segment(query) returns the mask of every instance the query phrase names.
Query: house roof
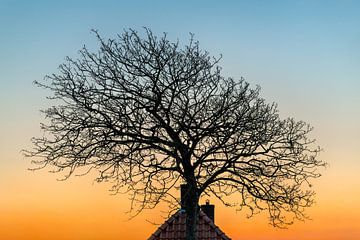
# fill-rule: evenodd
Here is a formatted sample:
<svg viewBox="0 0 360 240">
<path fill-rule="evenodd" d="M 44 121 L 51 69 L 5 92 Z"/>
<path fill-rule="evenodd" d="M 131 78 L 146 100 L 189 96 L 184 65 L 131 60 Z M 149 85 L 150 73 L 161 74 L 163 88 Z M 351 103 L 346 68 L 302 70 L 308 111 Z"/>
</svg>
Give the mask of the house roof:
<svg viewBox="0 0 360 240">
<path fill-rule="evenodd" d="M 186 212 L 183 210 L 179 210 L 161 225 L 152 235 L 148 240 L 185 240 L 186 220 Z M 197 232 L 198 236 L 198 240 L 232 240 L 226 236 L 224 232 L 222 232 L 206 214 L 200 209 L 199 215 Z"/>
</svg>

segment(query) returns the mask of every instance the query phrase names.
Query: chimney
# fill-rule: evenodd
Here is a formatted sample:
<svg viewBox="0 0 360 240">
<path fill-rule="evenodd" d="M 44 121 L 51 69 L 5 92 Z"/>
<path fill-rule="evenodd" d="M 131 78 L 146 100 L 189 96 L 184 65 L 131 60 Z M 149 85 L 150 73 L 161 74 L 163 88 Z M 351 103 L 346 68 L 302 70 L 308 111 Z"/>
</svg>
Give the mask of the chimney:
<svg viewBox="0 0 360 240">
<path fill-rule="evenodd" d="M 201 205 L 201 210 L 214 222 L 215 222 L 214 219 L 214 208 L 215 206 L 209 203 L 211 202 L 208 200 L 207 200 L 205 205 Z"/>
<path fill-rule="evenodd" d="M 187 196 L 188 192 L 188 185 L 186 184 L 181 184 L 180 188 L 181 194 L 181 209 L 185 209 L 185 200 Z"/>
</svg>

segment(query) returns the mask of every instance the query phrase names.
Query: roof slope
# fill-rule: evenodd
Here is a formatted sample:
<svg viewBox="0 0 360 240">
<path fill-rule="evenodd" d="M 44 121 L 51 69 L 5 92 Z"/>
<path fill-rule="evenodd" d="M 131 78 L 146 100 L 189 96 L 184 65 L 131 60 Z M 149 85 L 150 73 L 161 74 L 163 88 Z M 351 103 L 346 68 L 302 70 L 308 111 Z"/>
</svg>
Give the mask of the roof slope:
<svg viewBox="0 0 360 240">
<path fill-rule="evenodd" d="M 179 210 L 167 220 L 156 230 L 148 240 L 185 240 L 186 220 L 186 212 L 183 210 Z M 220 230 L 214 223 L 204 212 L 200 210 L 199 216 L 197 233 L 198 235 L 198 240 L 232 240 L 225 235 L 225 233 Z"/>
</svg>

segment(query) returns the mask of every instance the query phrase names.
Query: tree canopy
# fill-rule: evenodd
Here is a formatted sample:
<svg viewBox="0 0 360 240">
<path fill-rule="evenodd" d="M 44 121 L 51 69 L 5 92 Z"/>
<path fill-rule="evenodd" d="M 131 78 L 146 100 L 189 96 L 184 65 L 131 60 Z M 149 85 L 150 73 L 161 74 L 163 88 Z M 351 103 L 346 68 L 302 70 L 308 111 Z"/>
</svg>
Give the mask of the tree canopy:
<svg viewBox="0 0 360 240">
<path fill-rule="evenodd" d="M 133 203 L 137 210 L 155 207 L 159 202 L 171 200 L 170 190 L 184 182 L 190 186 L 188 207 L 189 223 L 194 223 L 199 199 L 203 195 L 215 196 L 226 205 L 241 208 L 247 207 L 253 213 L 267 209 L 272 226 L 283 226 L 295 219 L 304 219 L 304 208 L 313 205 L 314 193 L 310 187 L 310 179 L 319 177 L 318 168 L 326 163 L 318 159 L 319 149 L 308 136 L 312 129 L 306 122 L 280 118 L 276 104 L 267 102 L 259 96 L 260 87 L 252 87 L 243 79 L 237 80 L 223 76 L 219 65 L 220 58 L 214 58 L 206 51 L 202 51 L 192 35 L 187 45 L 182 46 L 177 42 L 170 42 L 165 34 L 158 38 L 147 28 L 142 34 L 130 29 L 113 39 L 105 40 L 94 30 L 101 48 L 95 53 L 85 47 L 80 50 L 78 59 L 66 58 L 65 63 L 60 65 L 58 73 L 47 76 L 43 82 L 34 82 L 37 86 L 50 90 L 54 106 L 43 111 L 48 121 L 41 125 L 45 136 L 33 138 L 34 148 L 25 153 L 29 156 L 39 156 L 34 161 L 40 168 L 48 166 L 57 171 L 64 171 L 66 178 L 80 170 L 97 172 L 97 181 L 113 181 L 113 191 L 126 190 L 131 194 Z"/>
</svg>

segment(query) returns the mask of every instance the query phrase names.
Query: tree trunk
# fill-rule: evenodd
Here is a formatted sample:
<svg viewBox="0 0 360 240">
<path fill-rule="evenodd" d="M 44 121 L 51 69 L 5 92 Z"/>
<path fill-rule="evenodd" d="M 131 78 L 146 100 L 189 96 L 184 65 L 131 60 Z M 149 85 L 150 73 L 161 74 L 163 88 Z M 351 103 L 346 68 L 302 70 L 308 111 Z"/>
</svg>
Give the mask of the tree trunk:
<svg viewBox="0 0 360 240">
<path fill-rule="evenodd" d="M 186 240 L 197 240 L 197 228 L 198 220 L 199 208 L 198 204 L 199 198 L 197 190 L 195 186 L 189 186 L 188 189 L 185 200 L 186 220 Z"/>
</svg>

